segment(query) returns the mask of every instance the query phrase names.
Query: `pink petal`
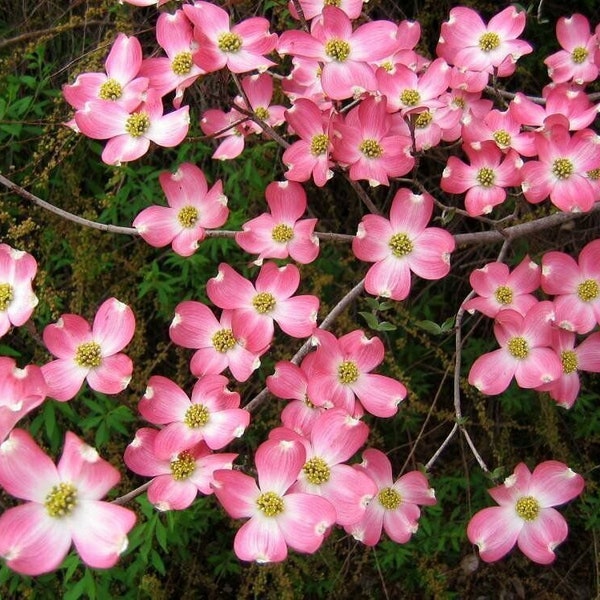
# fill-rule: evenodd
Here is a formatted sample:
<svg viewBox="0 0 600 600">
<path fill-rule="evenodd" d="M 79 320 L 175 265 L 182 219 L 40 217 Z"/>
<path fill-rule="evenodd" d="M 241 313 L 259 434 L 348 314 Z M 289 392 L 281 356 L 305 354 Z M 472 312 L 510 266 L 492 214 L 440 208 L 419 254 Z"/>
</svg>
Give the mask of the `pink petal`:
<svg viewBox="0 0 600 600">
<path fill-rule="evenodd" d="M 71 537 L 68 527 L 58 519 L 49 517 L 44 505 L 32 502 L 8 509 L 0 516 L 0 554 L 6 561 L 7 566 L 20 574 L 36 576 L 56 569 L 61 563 L 67 554 L 71 545 Z"/>
<path fill-rule="evenodd" d="M 53 398 L 60 401 L 66 401 L 71 399 L 77 394 L 90 370 L 87 368 L 78 367 L 72 360 L 64 359 L 59 359 L 46 364 L 41 367 L 45 380 L 48 386 L 48 395 Z"/>
<path fill-rule="evenodd" d="M 198 494 L 198 488 L 188 479 L 180 481 L 176 480 L 170 474 L 156 477 L 152 481 L 148 490 L 148 499 L 157 509 L 162 511 L 171 510 L 183 510 L 189 507 L 194 501 Z"/>
<path fill-rule="evenodd" d="M 306 452 L 304 446 L 298 442 L 270 439 L 260 445 L 255 454 L 255 459 L 260 489 L 266 491 L 272 491 L 282 496 L 296 480 L 306 460 Z"/>
<path fill-rule="evenodd" d="M 247 561 L 255 561 L 259 563 L 282 562 L 287 556 L 287 546 L 282 532 L 277 521 L 273 518 L 256 516 L 248 521 L 238 530 L 234 542 L 234 552 L 239 559 Z"/>
<path fill-rule="evenodd" d="M 130 307 L 115 298 L 110 298 L 103 303 L 99 308 L 96 314 L 92 328 L 93 338 L 101 347 L 103 358 L 121 351 L 131 340 L 135 330 L 135 318 L 133 312 Z"/>
<path fill-rule="evenodd" d="M 546 508 L 541 510 L 538 516 L 534 521 L 524 522 L 523 527 L 518 537 L 518 545 L 520 550 L 530 559 L 539 564 L 550 564 L 556 558 L 553 549 L 559 544 L 566 539 L 568 532 L 568 527 L 564 518 L 559 512 L 552 508 Z"/>
<path fill-rule="evenodd" d="M 261 492 L 253 478 L 239 471 L 227 470 L 219 470 L 214 472 L 214 477 L 215 481 L 213 485 L 215 495 L 227 513 L 234 519 L 253 516 L 257 510 L 256 501 Z"/>
<path fill-rule="evenodd" d="M 359 400 L 367 412 L 381 418 L 385 418 L 393 416 L 397 413 L 399 403 L 406 398 L 407 392 L 406 387 L 401 383 L 393 378 L 382 375 L 369 373 L 362 376 L 353 386 L 353 390 Z"/>
<path fill-rule="evenodd" d="M 87 381 L 91 388 L 97 391 L 108 394 L 116 394 L 124 390 L 130 382 L 133 371 L 133 363 L 129 357 L 121 353 L 102 358 L 102 364 L 98 367 L 90 370 L 87 376 Z"/>
<path fill-rule="evenodd" d="M 470 541 L 478 546 L 481 558 L 486 562 L 494 562 L 504 557 L 515 545 L 525 522 L 517 516 L 512 505 L 508 507 L 491 507 L 483 509 L 474 515 L 467 526 L 467 535 Z"/>
<path fill-rule="evenodd" d="M 542 508 L 560 505 L 569 501 L 580 495 L 584 488 L 585 482 L 582 476 L 574 472 L 564 464 L 558 461 L 544 461 L 536 467 L 533 472 L 530 484 L 529 493 L 538 500 Z"/>
</svg>

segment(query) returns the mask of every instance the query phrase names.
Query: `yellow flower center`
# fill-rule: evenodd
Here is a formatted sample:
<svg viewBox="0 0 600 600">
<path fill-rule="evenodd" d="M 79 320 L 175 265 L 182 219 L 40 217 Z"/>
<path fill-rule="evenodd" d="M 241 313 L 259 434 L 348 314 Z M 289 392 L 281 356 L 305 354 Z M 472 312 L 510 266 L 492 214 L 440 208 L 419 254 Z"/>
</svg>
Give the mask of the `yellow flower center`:
<svg viewBox="0 0 600 600">
<path fill-rule="evenodd" d="M 324 0 L 324 5 L 327 6 L 332 6 L 339 7 L 341 3 L 341 0 Z"/>
<path fill-rule="evenodd" d="M 338 62 L 344 62 L 348 57 L 350 53 L 351 49 L 350 45 L 347 41 L 335 38 L 328 41 L 325 46 L 325 52 L 327 56 L 334 60 Z"/>
<path fill-rule="evenodd" d="M 269 116 L 269 111 L 264 107 L 259 107 L 254 110 L 254 115 L 255 113 L 256 117 L 263 121 L 267 121 L 270 115 Z"/>
<path fill-rule="evenodd" d="M 587 279 L 578 285 L 577 292 L 578 296 L 581 300 L 585 302 L 589 302 L 595 300 L 598 296 L 600 291 L 598 281 L 591 279 Z"/>
<path fill-rule="evenodd" d="M 191 206 L 185 206 L 179 210 L 177 218 L 182 227 L 187 228 L 192 228 L 196 223 L 199 217 L 199 212 L 195 207 Z"/>
<path fill-rule="evenodd" d="M 571 374 L 577 370 L 578 366 L 577 354 L 572 350 L 565 350 L 561 352 L 561 358 L 563 373 L 567 374 Z"/>
<path fill-rule="evenodd" d="M 495 181 L 495 173 L 493 169 L 488 167 L 482 167 L 478 172 L 476 178 L 477 182 L 483 187 L 487 188 L 493 186 Z"/>
<path fill-rule="evenodd" d="M 494 295 L 498 303 L 506 305 L 512 303 L 513 299 L 513 292 L 511 288 L 507 286 L 499 286 L 496 290 Z"/>
<path fill-rule="evenodd" d="M 488 32 L 479 37 L 479 45 L 480 49 L 484 52 L 489 52 L 497 48 L 500 44 L 500 38 L 498 34 L 494 32 Z"/>
<path fill-rule="evenodd" d="M 518 499 L 515 506 L 515 510 L 517 514 L 521 518 L 526 521 L 532 521 L 536 519 L 538 515 L 540 510 L 540 506 L 538 501 L 534 498 L 530 496 L 526 496 Z"/>
<path fill-rule="evenodd" d="M 366 157 L 372 159 L 376 159 L 381 157 L 383 153 L 383 148 L 376 140 L 372 139 L 365 139 L 359 146 L 359 151 Z"/>
<path fill-rule="evenodd" d="M 516 358 L 521 359 L 525 359 L 529 354 L 529 349 L 527 341 L 522 337 L 514 337 L 509 340 L 508 345 L 508 349 L 511 355 Z"/>
<path fill-rule="evenodd" d="M 354 383 L 358 380 L 359 376 L 359 370 L 355 362 L 347 360 L 342 362 L 338 367 L 338 379 L 340 383 L 348 385 Z"/>
<path fill-rule="evenodd" d="M 271 312 L 275 308 L 276 302 L 275 297 L 271 293 L 267 292 L 260 292 L 253 297 L 252 303 L 257 312 L 261 314 L 265 314 Z"/>
<path fill-rule="evenodd" d="M 329 145 L 329 137 L 325 134 L 318 134 L 312 137 L 310 147 L 311 154 L 316 157 L 324 154 L 327 152 Z"/>
<path fill-rule="evenodd" d="M 597 168 L 586 172 L 589 179 L 593 180 L 597 180 L 600 179 L 600 168 Z"/>
<path fill-rule="evenodd" d="M 572 59 L 574 63 L 579 64 L 583 63 L 587 58 L 589 54 L 586 48 L 582 47 L 576 47 L 571 54 Z"/>
<path fill-rule="evenodd" d="M 90 342 L 86 342 L 79 345 L 76 350 L 74 360 L 78 366 L 86 368 L 97 368 L 102 362 L 101 346 L 97 342 L 91 341 Z"/>
<path fill-rule="evenodd" d="M 196 469 L 196 461 L 189 451 L 186 450 L 179 453 L 176 458 L 170 462 L 171 473 L 174 480 L 183 480 L 188 478 L 193 474 Z"/>
<path fill-rule="evenodd" d="M 454 97 L 452 101 L 452 104 L 459 108 L 463 109 L 466 107 L 466 103 L 463 97 Z"/>
<path fill-rule="evenodd" d="M 109 79 L 102 84 L 98 93 L 98 97 L 101 99 L 114 101 L 119 99 L 122 95 L 122 87 L 119 82 L 113 79 Z"/>
<path fill-rule="evenodd" d="M 495 131 L 493 135 L 493 139 L 498 145 L 502 147 L 506 147 L 510 146 L 511 142 L 511 136 L 506 130 L 502 129 L 501 130 Z"/>
<path fill-rule="evenodd" d="M 398 491 L 390 487 L 385 488 L 381 489 L 378 495 L 378 501 L 385 509 L 390 510 L 395 510 L 402 502 L 402 498 Z"/>
<path fill-rule="evenodd" d="M 258 507 L 266 517 L 273 517 L 281 514 L 284 510 L 284 499 L 274 492 L 269 491 L 261 494 L 257 499 L 256 503 Z"/>
<path fill-rule="evenodd" d="M 71 483 L 60 483 L 59 485 L 54 486 L 46 497 L 44 504 L 49 516 L 57 518 L 65 517 L 71 513 L 77 504 L 77 489 Z"/>
<path fill-rule="evenodd" d="M 294 236 L 293 229 L 289 226 L 285 224 L 278 224 L 273 228 L 272 233 L 272 239 L 279 243 L 286 243 L 292 240 Z"/>
<path fill-rule="evenodd" d="M 329 481 L 330 475 L 330 468 L 322 458 L 318 457 L 313 457 L 306 462 L 303 469 L 307 479 L 312 485 L 319 485 Z"/>
<path fill-rule="evenodd" d="M 391 238 L 388 244 L 394 255 L 395 256 L 400 258 L 409 254 L 414 250 L 414 246 L 408 235 L 405 233 L 395 233 Z"/>
<path fill-rule="evenodd" d="M 148 114 L 143 112 L 138 113 L 134 113 L 129 116 L 126 122 L 125 127 L 126 132 L 130 134 L 133 137 L 140 137 L 149 129 L 150 125 L 150 119 Z"/>
<path fill-rule="evenodd" d="M 555 177 L 562 180 L 568 179 L 572 175 L 574 171 L 574 166 L 571 160 L 564 158 L 559 158 L 554 161 L 552 169 L 552 172 Z"/>
<path fill-rule="evenodd" d="M 0 283 L 0 311 L 5 311 L 8 307 L 13 299 L 14 295 L 12 286 L 7 283 Z"/>
<path fill-rule="evenodd" d="M 203 404 L 195 403 L 188 408 L 185 414 L 183 421 L 187 426 L 193 429 L 199 428 L 204 426 L 208 423 L 210 415 L 209 410 Z"/>
<path fill-rule="evenodd" d="M 433 119 L 433 115 L 430 110 L 426 110 L 419 113 L 416 117 L 414 123 L 416 129 L 424 129 L 429 126 Z"/>
<path fill-rule="evenodd" d="M 414 89 L 405 89 L 401 94 L 400 99 L 402 103 L 406 106 L 415 106 L 420 100 L 420 95 L 418 91 Z"/>
<path fill-rule="evenodd" d="M 214 347 L 217 351 L 221 353 L 225 353 L 231 350 L 235 347 L 236 343 L 233 333 L 231 329 L 221 329 L 216 332 L 213 336 L 211 341 Z"/>
<path fill-rule="evenodd" d="M 242 38 L 238 34 L 231 32 L 222 33 L 218 38 L 217 41 L 218 48 L 223 52 L 232 53 L 237 53 L 241 49 L 243 42 Z"/>
<path fill-rule="evenodd" d="M 184 51 L 177 54 L 174 58 L 171 64 L 172 71 L 177 75 L 182 76 L 189 74 L 192 68 L 193 64 L 192 55 L 190 51 Z"/>
</svg>

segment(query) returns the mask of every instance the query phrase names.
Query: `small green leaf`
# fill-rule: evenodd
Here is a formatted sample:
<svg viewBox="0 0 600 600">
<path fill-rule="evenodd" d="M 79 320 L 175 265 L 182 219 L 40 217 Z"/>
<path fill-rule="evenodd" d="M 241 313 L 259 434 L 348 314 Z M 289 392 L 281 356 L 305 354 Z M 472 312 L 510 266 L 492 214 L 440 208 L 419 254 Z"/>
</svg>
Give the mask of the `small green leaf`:
<svg viewBox="0 0 600 600">
<path fill-rule="evenodd" d="M 376 316 L 372 313 L 362 311 L 358 313 L 364 318 L 366 322 L 368 327 L 371 329 L 377 330 L 379 326 L 379 323 Z"/>
<path fill-rule="evenodd" d="M 440 335 L 444 332 L 440 326 L 436 323 L 432 321 L 428 320 L 422 320 L 415 323 L 418 327 L 434 335 Z"/>
</svg>

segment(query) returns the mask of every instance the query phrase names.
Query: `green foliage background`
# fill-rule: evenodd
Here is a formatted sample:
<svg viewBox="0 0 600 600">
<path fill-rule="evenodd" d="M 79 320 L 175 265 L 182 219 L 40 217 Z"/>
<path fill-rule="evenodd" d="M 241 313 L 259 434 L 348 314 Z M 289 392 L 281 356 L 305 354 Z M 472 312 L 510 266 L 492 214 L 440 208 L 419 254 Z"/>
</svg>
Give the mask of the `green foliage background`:
<svg viewBox="0 0 600 600">
<path fill-rule="evenodd" d="M 571 530 L 552 567 L 536 566 L 516 552 L 494 566 L 478 562 L 464 531 L 471 514 L 492 503 L 484 490 L 491 486 L 457 436 L 429 474 L 439 505 L 426 509 L 415 537 L 407 546 L 384 541 L 373 551 L 336 530 L 316 556 L 291 555 L 285 564 L 262 566 L 239 563 L 231 549 L 236 527 L 211 498 L 200 498 L 187 512 L 158 514 L 142 496 L 130 504 L 140 517 L 126 553 L 116 568 L 104 572 L 87 569 L 71 554 L 58 572 L 31 580 L 0 567 L 0 597 L 5 598 L 248 598 L 508 598 L 589 599 L 600 593 L 598 474 L 600 425 L 598 376 L 585 376 L 583 393 L 571 412 L 558 407 L 548 397 L 512 387 L 502 397 L 483 397 L 462 380 L 463 410 L 476 445 L 500 481 L 522 460 L 531 466 L 551 458 L 564 461 L 587 478 L 586 494 L 563 510 Z M 158 181 L 159 172 L 188 160 L 202 167 L 211 183 L 222 177 L 232 213 L 226 227 L 234 229 L 263 210 L 265 185 L 282 177 L 280 150 L 273 142 L 256 141 L 237 161 L 212 162 L 213 142 L 202 137 L 198 122 L 205 108 L 227 106 L 235 92 L 225 75 L 208 76 L 186 93 L 193 121 L 188 143 L 176 150 L 157 148 L 137 162 L 116 169 L 100 163 L 101 144 L 78 135 L 63 125 L 72 115 L 59 90 L 83 71 L 100 71 L 117 31 L 139 36 L 147 56 L 157 48 L 152 29 L 157 8 L 138 8 L 106 0 L 62 3 L 0 0 L 0 171 L 15 182 L 58 207 L 93 220 L 128 226 L 143 207 L 164 201 Z M 208 239 L 193 258 L 183 259 L 166 249 L 153 249 L 139 239 L 79 227 L 2 190 L 0 194 L 0 240 L 32 253 L 40 263 L 35 285 L 40 302 L 31 323 L 0 340 L 0 353 L 15 356 L 20 365 L 49 360 L 40 338 L 43 328 L 67 311 L 91 318 L 102 301 L 112 295 L 132 306 L 137 318 L 136 336 L 128 349 L 136 368 L 129 389 L 115 398 L 85 390 L 67 404 L 47 401 L 27 423 L 41 444 L 56 457 L 68 428 L 98 448 L 101 455 L 120 468 L 124 478 L 114 495 L 125 493 L 143 482 L 122 465 L 122 452 L 141 424 L 136 407 L 151 374 L 167 375 L 189 390 L 193 381 L 188 370 L 189 353 L 170 344 L 167 330 L 176 304 L 186 298 L 205 300 L 204 286 L 222 260 L 250 274 L 249 257 L 227 239 Z M 349 308 L 335 325 L 339 334 L 385 321 L 395 326 L 378 330 L 389 350 L 383 372 L 401 378 L 411 393 L 396 419 L 367 421 L 373 428 L 369 443 L 388 452 L 397 473 L 426 463 L 454 425 L 451 382 L 455 355 L 451 320 L 468 290 L 468 273 L 494 259 L 499 247 L 458 248 L 450 276 L 441 282 L 416 282 L 409 301 L 381 305 L 365 298 Z M 320 295 L 323 315 L 367 272 L 343 244 L 323 243 L 319 261 L 302 268 L 304 292 Z M 555 20 L 565 12 L 564 2 L 544 2 L 538 19 L 539 2 L 521 4 L 530 12 L 524 37 L 535 44 L 535 54 L 524 59 L 508 88 L 538 94 L 548 80 L 541 58 L 558 49 L 554 34 Z M 421 51 L 433 55 L 440 28 L 451 7 L 461 4 L 475 7 L 487 18 L 508 4 L 504 2 L 424 0 L 404 3 L 372 0 L 365 6 L 371 18 L 418 19 L 422 27 Z M 363 209 L 348 187 L 337 178 L 324 191 L 308 186 L 310 212 L 320 218 L 320 230 L 354 234 Z M 575 254 L 598 233 L 598 218 L 583 217 L 570 226 L 529 238 L 512 246 L 508 261 L 515 265 L 527 252 L 536 260 L 547 250 L 561 249 Z M 233 446 L 244 468 L 251 469 L 251 451 L 278 421 L 279 401 L 272 399 L 255 416 L 248 434 Z M 466 321 L 467 338 L 463 358 L 464 378 L 476 356 L 495 347 L 489 321 L 473 317 Z M 284 0 L 226 2 L 236 19 L 258 14 L 269 16 L 277 32 L 289 23 Z M 291 357 L 288 341 L 275 346 L 256 379 L 237 388 L 246 402 L 259 392 L 276 359 Z M 438 196 L 440 153 L 422 161 L 422 178 Z M 600 9 L 595 0 L 579 1 L 568 6 L 598 24 Z M 447 226 L 452 232 L 475 231 L 480 226 L 454 219 Z M 372 191 L 376 204 L 388 209 L 391 197 L 386 189 Z M 434 335 L 421 322 L 448 323 Z M 547 206 L 532 209 L 528 219 L 548 213 Z M 0 507 L 9 507 L 14 500 L 0 493 Z"/>
</svg>

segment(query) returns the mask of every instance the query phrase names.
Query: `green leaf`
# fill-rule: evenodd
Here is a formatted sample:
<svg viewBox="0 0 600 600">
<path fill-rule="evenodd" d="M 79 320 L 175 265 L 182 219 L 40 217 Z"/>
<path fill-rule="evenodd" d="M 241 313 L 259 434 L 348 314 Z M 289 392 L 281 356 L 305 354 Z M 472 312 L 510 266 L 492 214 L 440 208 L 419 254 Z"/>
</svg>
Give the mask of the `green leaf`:
<svg viewBox="0 0 600 600">
<path fill-rule="evenodd" d="M 440 335 L 444 332 L 440 326 L 436 323 L 432 321 L 428 320 L 422 320 L 415 323 L 418 327 L 434 335 Z"/>
<path fill-rule="evenodd" d="M 0 355 L 3 356 L 14 357 L 16 358 L 21 356 L 21 353 L 8 346 L 4 345 L 0 345 Z"/>
<path fill-rule="evenodd" d="M 394 331 L 398 328 L 394 324 L 384 321 L 383 321 L 378 324 L 377 329 L 379 331 Z"/>
<path fill-rule="evenodd" d="M 366 322 L 368 327 L 371 329 L 377 330 L 379 326 L 379 323 L 376 316 L 372 313 L 362 311 L 358 313 L 364 318 Z"/>
</svg>

